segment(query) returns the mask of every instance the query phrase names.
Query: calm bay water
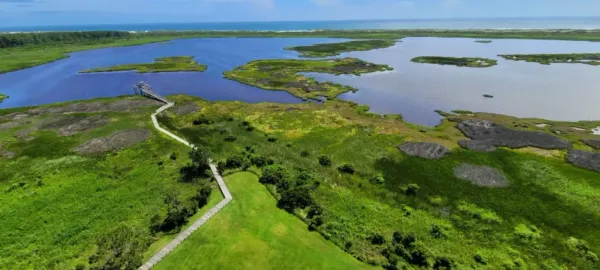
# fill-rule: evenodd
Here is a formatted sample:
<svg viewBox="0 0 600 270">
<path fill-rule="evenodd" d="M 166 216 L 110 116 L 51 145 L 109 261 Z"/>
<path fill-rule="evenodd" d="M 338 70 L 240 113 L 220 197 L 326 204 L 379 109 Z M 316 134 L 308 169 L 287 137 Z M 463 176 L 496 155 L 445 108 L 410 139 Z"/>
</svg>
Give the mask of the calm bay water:
<svg viewBox="0 0 600 270">
<path fill-rule="evenodd" d="M 352 52 L 344 55 L 393 66 L 395 71 L 357 76 L 337 76 L 322 74 L 310 74 L 320 80 L 328 80 L 357 87 L 359 92 L 343 94 L 340 98 L 371 106 L 372 111 L 383 114 L 400 113 L 410 122 L 428 125 L 436 125 L 440 118 L 433 110 L 440 109 L 448 111 L 458 109 L 499 113 L 523 117 L 537 117 L 558 120 L 600 120 L 600 92 L 597 87 L 600 83 L 600 67 L 578 64 L 557 64 L 548 66 L 535 63 L 516 62 L 499 59 L 496 55 L 507 53 L 549 53 L 600 52 L 600 43 L 564 41 L 520 40 L 495 40 L 489 44 L 475 43 L 473 39 L 427 38 L 408 38 L 390 48 L 363 52 Z M 70 58 L 33 68 L 0 75 L 0 92 L 7 94 L 11 97 L 0 104 L 0 108 L 37 105 L 55 102 L 132 94 L 132 85 L 141 80 L 149 82 L 157 92 L 164 95 L 182 93 L 199 96 L 209 100 L 239 100 L 249 102 L 267 101 L 289 103 L 303 102 L 285 92 L 264 90 L 242 84 L 222 78 L 222 72 L 256 59 L 283 58 L 297 58 L 297 53 L 283 50 L 286 46 L 343 41 L 339 39 L 253 38 L 224 38 L 220 39 L 182 39 L 168 43 L 104 49 L 73 53 Z M 200 62 L 209 66 L 205 73 L 175 73 L 141 74 L 130 72 L 79 74 L 80 70 L 130 63 L 151 62 L 155 57 L 193 55 Z M 411 63 L 410 58 L 425 55 L 486 57 L 500 60 L 498 66 L 479 69 Z M 495 95 L 494 99 L 484 99 L 483 94 Z"/>
</svg>

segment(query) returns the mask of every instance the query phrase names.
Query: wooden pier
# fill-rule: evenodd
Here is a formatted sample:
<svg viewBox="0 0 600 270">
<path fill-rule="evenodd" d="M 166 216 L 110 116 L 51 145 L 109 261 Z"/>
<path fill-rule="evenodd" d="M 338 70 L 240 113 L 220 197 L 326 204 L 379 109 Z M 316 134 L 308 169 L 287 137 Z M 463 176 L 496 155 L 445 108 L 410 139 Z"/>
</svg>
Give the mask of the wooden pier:
<svg viewBox="0 0 600 270">
<path fill-rule="evenodd" d="M 140 81 L 133 86 L 135 94 L 139 94 L 168 104 L 171 102 L 170 101 L 158 94 L 153 91 L 151 86 L 148 84 L 142 81 Z"/>
</svg>

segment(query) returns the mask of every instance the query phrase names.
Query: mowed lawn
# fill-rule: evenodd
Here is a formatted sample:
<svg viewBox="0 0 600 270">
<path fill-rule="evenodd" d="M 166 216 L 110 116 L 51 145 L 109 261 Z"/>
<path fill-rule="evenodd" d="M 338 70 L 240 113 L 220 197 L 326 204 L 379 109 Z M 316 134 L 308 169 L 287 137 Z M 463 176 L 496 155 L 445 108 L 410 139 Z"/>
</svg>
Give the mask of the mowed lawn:
<svg viewBox="0 0 600 270">
<path fill-rule="evenodd" d="M 226 177 L 227 184 L 234 197 L 233 201 L 212 219 L 194 233 L 175 250 L 161 262 L 154 269 L 363 269 L 371 267 L 362 263 L 352 257 L 317 233 L 308 231 L 305 224 L 294 216 L 276 207 L 276 201 L 264 186 L 260 184 L 256 175 L 246 172 L 239 172 Z"/>
</svg>

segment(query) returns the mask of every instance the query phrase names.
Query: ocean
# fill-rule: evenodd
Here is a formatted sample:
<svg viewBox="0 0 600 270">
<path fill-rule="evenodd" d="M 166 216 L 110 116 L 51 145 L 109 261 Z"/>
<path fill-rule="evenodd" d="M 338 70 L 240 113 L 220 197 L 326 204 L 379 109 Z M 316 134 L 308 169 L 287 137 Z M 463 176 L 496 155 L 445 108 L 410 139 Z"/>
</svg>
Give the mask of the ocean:
<svg viewBox="0 0 600 270">
<path fill-rule="evenodd" d="M 354 20 L 340 21 L 295 21 L 273 22 L 214 22 L 192 23 L 163 23 L 141 24 L 116 24 L 94 25 L 60 25 L 0 27 L 0 32 L 62 31 L 111 30 L 134 31 L 179 30 L 246 30 L 265 31 L 269 30 L 276 31 L 311 30 L 324 29 L 600 29 L 600 17 L 555 17 L 551 18 L 481 18 L 459 19 L 413 19 L 391 20 L 374 20 L 358 21 Z"/>
</svg>

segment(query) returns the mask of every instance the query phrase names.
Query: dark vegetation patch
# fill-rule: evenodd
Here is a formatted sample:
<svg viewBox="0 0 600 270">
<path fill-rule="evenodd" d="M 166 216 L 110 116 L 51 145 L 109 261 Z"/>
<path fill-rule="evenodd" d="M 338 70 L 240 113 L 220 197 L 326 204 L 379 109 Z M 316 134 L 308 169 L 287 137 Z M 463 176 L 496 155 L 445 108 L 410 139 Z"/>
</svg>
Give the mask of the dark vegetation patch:
<svg viewBox="0 0 600 270">
<path fill-rule="evenodd" d="M 104 126 L 110 122 L 109 118 L 103 115 L 95 115 L 91 116 L 69 116 L 56 118 L 54 121 L 47 122 L 41 125 L 40 129 L 50 129 L 57 130 L 57 133 L 61 136 L 69 136 L 89 130 L 97 128 Z"/>
<path fill-rule="evenodd" d="M 489 143 L 494 146 L 514 148 L 535 147 L 545 149 L 567 149 L 572 147 L 570 143 L 557 137 L 544 132 L 530 131 L 526 131 L 510 129 L 486 120 L 466 120 L 459 123 L 456 127 L 466 136 L 474 140 L 483 141 L 481 144 Z"/>
<path fill-rule="evenodd" d="M 143 141 L 147 139 L 151 136 L 151 132 L 146 129 L 136 129 L 132 130 L 128 130 L 116 132 L 109 136 L 100 138 L 96 138 L 89 141 L 73 149 L 76 152 L 80 154 L 91 154 L 102 153 L 122 149 Z"/>
<path fill-rule="evenodd" d="M 412 59 L 411 61 L 417 63 L 423 63 L 443 65 L 452 65 L 460 67 L 469 67 L 480 68 L 491 67 L 497 65 L 497 60 L 488 59 L 484 58 L 464 57 L 452 57 L 430 56 L 423 56 L 421 57 L 417 57 Z"/>
<path fill-rule="evenodd" d="M 306 46 L 287 47 L 286 50 L 291 50 L 300 52 L 302 57 L 320 57 L 337 56 L 341 53 L 355 51 L 366 51 L 370 50 L 390 47 L 395 45 L 396 41 L 394 40 L 361 40 L 357 41 L 353 41 L 338 43 L 329 43 L 317 44 Z"/>
<path fill-rule="evenodd" d="M 595 149 L 600 149 L 600 139 L 582 139 L 581 141 L 587 145 Z"/>
<path fill-rule="evenodd" d="M 462 140 L 458 141 L 458 143 L 462 148 L 474 151 L 481 152 L 491 152 L 496 150 L 497 148 L 493 145 L 491 141 L 485 140 Z"/>
<path fill-rule="evenodd" d="M 192 102 L 193 103 L 185 103 L 180 105 L 176 105 L 175 107 L 171 109 L 175 114 L 180 115 L 185 115 L 193 113 L 198 111 L 200 108 L 197 104 Z"/>
<path fill-rule="evenodd" d="M 200 64 L 196 61 L 195 61 L 193 56 L 175 56 L 173 57 L 168 57 L 156 58 L 154 63 L 136 64 L 127 64 L 104 68 L 99 68 L 81 71 L 81 73 L 109 72 L 118 71 L 126 71 L 135 70 L 139 73 L 175 72 L 202 72 L 206 70 L 208 66 Z"/>
<path fill-rule="evenodd" d="M 487 44 L 488 43 L 492 43 L 492 40 L 477 40 L 474 42 L 478 43 L 482 43 Z"/>
<path fill-rule="evenodd" d="M 505 187 L 509 185 L 508 181 L 505 177 L 502 172 L 497 169 L 486 166 L 481 166 L 461 163 L 454 170 L 454 174 L 457 178 L 471 182 L 475 185 L 487 187 Z"/>
<path fill-rule="evenodd" d="M 565 159 L 570 163 L 581 168 L 588 169 L 600 173 L 600 154 L 594 152 L 578 150 L 569 150 Z"/>
<path fill-rule="evenodd" d="M 553 63 L 564 63 L 585 64 L 597 66 L 600 65 L 600 53 L 576 53 L 572 54 L 524 54 L 502 55 L 498 55 L 508 60 L 521 61 L 540 63 L 540 64 L 549 65 Z"/>
<path fill-rule="evenodd" d="M 407 142 L 397 147 L 402 152 L 410 156 L 414 156 L 423 158 L 428 159 L 440 159 L 444 157 L 451 152 L 449 149 L 439 144 L 434 143 L 420 142 Z"/>
<path fill-rule="evenodd" d="M 131 112 L 144 107 L 153 106 L 159 106 L 163 104 L 158 101 L 147 99 L 120 99 L 115 101 L 98 101 L 88 102 L 72 103 L 61 106 L 54 106 L 37 108 L 26 111 L 23 113 L 13 113 L 0 117 L 1 119 L 8 118 L 10 119 L 27 117 L 25 115 L 34 115 L 57 114 L 80 113 L 116 112 Z"/>
<path fill-rule="evenodd" d="M 316 60 L 298 60 L 290 59 L 260 60 L 250 62 L 231 71 L 224 72 L 225 77 L 242 83 L 270 90 L 279 90 L 286 91 L 298 97 L 306 99 L 308 98 L 317 99 L 320 97 L 326 97 L 332 99 L 341 94 L 350 91 L 357 90 L 348 86 L 344 86 L 330 82 L 319 82 L 311 78 L 298 74 L 302 72 L 313 72 L 328 73 L 337 75 L 346 74 L 360 75 L 360 74 L 380 71 L 391 70 L 392 68 L 386 65 L 379 65 L 370 63 L 354 58 L 344 58 L 342 59 Z"/>
</svg>

